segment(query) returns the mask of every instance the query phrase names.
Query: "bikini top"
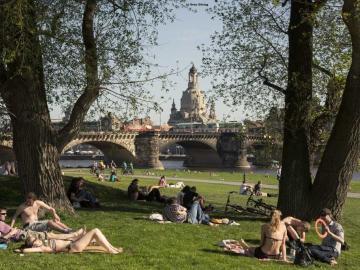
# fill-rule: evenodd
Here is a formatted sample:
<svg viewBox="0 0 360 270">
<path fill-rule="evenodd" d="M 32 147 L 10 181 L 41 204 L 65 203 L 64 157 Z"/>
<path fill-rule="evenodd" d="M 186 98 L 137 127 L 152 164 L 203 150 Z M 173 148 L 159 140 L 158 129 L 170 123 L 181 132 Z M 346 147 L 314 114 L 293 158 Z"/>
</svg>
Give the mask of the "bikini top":
<svg viewBox="0 0 360 270">
<path fill-rule="evenodd" d="M 266 235 L 265 234 L 265 238 L 270 239 L 274 241 L 283 241 L 283 237 L 282 239 L 273 238 Z"/>
</svg>

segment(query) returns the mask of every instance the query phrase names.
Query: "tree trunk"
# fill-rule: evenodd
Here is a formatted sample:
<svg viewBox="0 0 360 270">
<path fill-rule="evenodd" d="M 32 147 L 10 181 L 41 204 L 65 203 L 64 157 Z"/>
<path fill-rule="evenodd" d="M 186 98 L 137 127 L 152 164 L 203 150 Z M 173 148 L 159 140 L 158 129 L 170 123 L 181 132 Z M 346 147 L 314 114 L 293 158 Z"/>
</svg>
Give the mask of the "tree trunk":
<svg viewBox="0 0 360 270">
<path fill-rule="evenodd" d="M 348 75 L 339 111 L 336 118 L 334 127 L 327 144 L 313 186 L 311 203 L 312 207 L 308 209 L 308 217 L 315 217 L 322 208 L 326 207 L 331 209 L 336 218 L 340 218 L 342 209 L 346 198 L 350 182 L 359 157 L 360 137 L 360 39 L 360 5 L 359 1 L 353 0 L 345 0 L 343 8 L 343 19 L 350 33 L 352 42 L 352 63 Z"/>
<path fill-rule="evenodd" d="M 285 215 L 292 215 L 300 218 L 304 217 L 305 211 L 309 197 L 309 193 L 311 186 L 311 178 L 309 162 L 309 144 L 310 110 L 312 94 L 312 42 L 313 28 L 310 16 L 312 11 L 311 6 L 305 1 L 291 1 L 291 9 L 289 29 L 289 52 L 288 75 L 288 85 L 285 94 L 284 145 L 283 143 L 282 173 L 279 186 L 279 195 L 278 206 Z"/>
<path fill-rule="evenodd" d="M 59 162 L 59 154 L 54 139 L 55 135 L 52 131 L 49 121 L 44 121 L 44 119 L 50 120 L 48 114 L 44 112 L 39 112 L 35 118 L 29 118 L 26 112 L 16 113 L 16 118 L 13 119 L 13 133 L 14 149 L 18 164 L 18 170 L 19 176 L 23 184 L 24 195 L 29 192 L 34 192 L 42 199 L 57 209 L 69 210 L 73 211 L 65 193 Z M 35 109 L 36 105 L 33 100 L 28 99 L 28 105 Z"/>
<path fill-rule="evenodd" d="M 47 104 L 44 80 L 41 48 L 36 31 L 36 8 L 33 0 L 20 5 L 22 13 L 16 16 L 23 16 L 23 24 L 17 24 L 16 18 L 3 26 L 4 37 L 9 38 L 14 33 L 21 33 L 22 40 L 3 40 L 2 45 L 14 55 L 5 66 L 2 62 L 1 77 L 3 78 L 0 91 L 2 97 L 10 114 L 13 133 L 14 150 L 18 164 L 19 177 L 23 183 L 23 193 L 34 192 L 42 199 L 54 207 L 74 211 L 65 193 L 61 172 L 59 165 L 59 154 L 56 143 L 57 137 L 51 126 L 50 116 Z M 8 11 L 7 18 L 14 16 L 12 8 L 8 7 L 1 10 L 2 14 Z M 15 0 L 11 5 L 19 5 Z"/>
</svg>

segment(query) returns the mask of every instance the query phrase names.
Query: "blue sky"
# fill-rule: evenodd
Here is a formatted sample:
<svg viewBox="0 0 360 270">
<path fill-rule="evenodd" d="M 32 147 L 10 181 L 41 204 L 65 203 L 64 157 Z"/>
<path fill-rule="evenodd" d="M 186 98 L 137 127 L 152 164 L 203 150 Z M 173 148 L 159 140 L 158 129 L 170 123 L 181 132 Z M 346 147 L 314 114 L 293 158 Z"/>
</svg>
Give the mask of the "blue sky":
<svg viewBox="0 0 360 270">
<path fill-rule="evenodd" d="M 215 31 L 221 31 L 221 21 L 211 20 L 211 16 L 206 11 L 207 6 L 193 6 L 197 11 L 196 13 L 183 9 L 178 10 L 175 22 L 159 27 L 159 46 L 152 49 L 152 52 L 156 55 L 157 61 L 162 68 L 159 68 L 159 72 L 165 72 L 170 69 L 178 67 L 181 70 L 187 66 L 190 68 L 192 61 L 197 68 L 200 75 L 200 88 L 206 92 L 210 90 L 211 86 L 210 82 L 212 78 L 206 77 L 201 77 L 201 64 L 202 55 L 201 51 L 197 49 L 197 46 L 203 43 L 208 45 L 210 41 L 210 35 Z M 162 105 L 163 111 L 161 115 L 161 119 L 162 123 L 166 123 L 169 117 L 172 100 L 174 98 L 178 110 L 182 93 L 187 87 L 188 68 L 176 76 L 170 77 L 176 84 L 168 93 L 161 93 L 156 89 L 152 89 L 155 96 L 161 101 L 160 96 L 163 95 L 164 97 Z M 216 111 L 218 119 L 222 119 L 224 115 L 230 114 L 232 116 L 227 120 L 244 120 L 244 115 L 240 109 L 237 113 L 231 113 L 229 108 L 220 101 L 216 101 Z M 160 113 L 151 113 L 151 117 L 155 123 L 159 123 L 160 117 Z M 192 1 L 192 3 L 213 3 L 213 1 L 208 0 L 206 1 Z"/>
<path fill-rule="evenodd" d="M 159 64 L 159 68 L 153 70 L 153 76 L 167 73 L 172 69 L 177 69 L 182 70 L 186 67 L 189 67 L 181 72 L 178 76 L 174 75 L 169 79 L 176 84 L 166 93 L 160 91 L 160 85 L 148 88 L 154 96 L 155 101 L 161 102 L 163 113 L 153 112 L 149 114 L 154 123 L 159 124 L 161 118 L 161 123 L 167 123 L 169 116 L 173 97 L 178 110 L 182 93 L 187 87 L 188 70 L 193 62 L 200 73 L 200 88 L 206 92 L 210 90 L 211 86 L 210 82 L 211 78 L 201 77 L 201 64 L 202 54 L 196 47 L 201 44 L 209 44 L 210 40 L 210 35 L 217 30 L 221 30 L 221 22 L 212 20 L 210 15 L 206 11 L 207 6 L 200 5 L 195 7 L 196 4 L 202 4 L 206 3 L 210 6 L 215 0 L 192 0 L 192 8 L 198 12 L 192 12 L 185 9 L 180 9 L 176 11 L 176 17 L 175 22 L 162 25 L 158 28 L 159 38 L 158 40 L 159 46 L 149 48 L 148 52 L 156 57 L 155 61 Z M 216 103 L 216 111 L 218 119 L 222 120 L 225 115 L 230 115 L 229 120 L 244 120 L 244 114 L 240 107 L 236 113 L 231 113 L 231 110 L 219 100 Z M 52 113 L 52 118 L 60 119 L 62 115 L 56 107 Z"/>
</svg>

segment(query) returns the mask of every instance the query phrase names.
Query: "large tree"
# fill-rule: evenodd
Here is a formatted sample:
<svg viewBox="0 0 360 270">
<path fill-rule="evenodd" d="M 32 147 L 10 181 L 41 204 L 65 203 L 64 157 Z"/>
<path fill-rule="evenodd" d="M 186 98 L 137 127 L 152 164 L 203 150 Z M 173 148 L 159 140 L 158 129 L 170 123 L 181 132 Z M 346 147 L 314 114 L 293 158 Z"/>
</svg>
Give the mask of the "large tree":
<svg viewBox="0 0 360 270">
<path fill-rule="evenodd" d="M 322 207 L 326 206 L 332 209 L 336 217 L 340 216 L 354 167 L 358 157 L 358 142 L 354 135 L 357 131 L 358 113 L 355 109 L 357 97 L 355 89 L 356 68 L 354 51 L 356 22 L 357 1 L 345 1 L 344 8 L 347 12 L 344 19 L 350 31 L 353 46 L 352 65 L 346 83 L 345 90 L 343 83 L 349 60 L 350 43 L 344 31 L 334 31 L 345 27 L 339 20 L 339 7 L 337 1 L 283 1 L 283 7 L 280 6 L 280 1 L 261 1 L 255 6 L 246 2 L 238 3 L 234 1 L 230 4 L 225 2 L 216 11 L 223 21 L 225 30 L 219 35 L 214 35 L 216 54 L 221 60 L 217 70 L 224 73 L 231 85 L 223 83 L 220 95 L 232 96 L 235 101 L 242 98 L 249 102 L 258 97 L 264 99 L 264 88 L 259 86 L 260 81 L 270 88 L 266 91 L 284 94 L 285 119 L 284 124 L 283 164 L 278 205 L 284 213 L 308 219 L 314 217 Z M 331 121 L 338 110 L 341 95 L 343 88 L 344 94 L 338 115 L 314 182 L 312 182 L 310 171 L 310 152 L 316 143 L 312 143 L 318 133 L 313 134 L 316 127 L 320 130 Z M 319 105 L 313 106 L 315 98 L 321 101 L 322 109 L 314 114 L 315 109 Z M 216 58 L 206 57 L 204 62 L 217 64 Z M 276 103 L 276 96 L 271 97 L 267 94 L 265 100 Z M 244 32 L 243 26 L 249 28 L 245 35 L 239 35 Z M 244 52 L 253 52 L 250 59 Z M 283 40 L 279 42 L 279 36 L 282 32 Z M 234 25 L 236 30 L 227 32 Z M 288 23 L 288 27 L 285 31 L 284 23 Z M 282 53 L 287 51 L 287 57 Z M 220 44 L 226 45 L 221 49 Z M 329 20 L 332 16 L 336 20 Z M 244 96 L 237 96 L 240 92 Z M 239 14 L 238 9 L 244 13 Z M 288 42 L 283 41 L 288 37 Z M 339 156 L 334 153 L 340 152 Z"/>
<path fill-rule="evenodd" d="M 360 142 L 360 109 L 359 105 L 360 99 L 360 0 L 344 0 L 342 12 L 342 16 L 350 34 L 351 38 L 352 49 L 351 66 L 348 73 L 340 107 L 336 119 L 335 124 L 329 139 L 311 191 L 312 193 L 310 205 L 315 205 L 319 208 L 328 207 L 332 209 L 335 216 L 339 217 L 346 198 L 353 172 L 356 167 L 359 158 Z M 309 206 L 310 216 L 315 216 L 318 209 Z"/>
<path fill-rule="evenodd" d="M 143 71 L 140 67 L 149 65 L 143 55 L 143 46 L 156 44 L 156 25 L 173 18 L 172 11 L 183 0 L 159 1 L 99 1 L 93 0 L 79 1 L 3 0 L 0 3 L 1 32 L 0 37 L 0 91 L 1 97 L 10 115 L 13 134 L 13 145 L 17 160 L 19 176 L 23 183 L 23 192 L 34 191 L 42 198 L 54 206 L 66 209 L 71 209 L 65 194 L 59 163 L 59 155 L 67 143 L 77 135 L 82 121 L 95 100 L 107 92 L 117 96 L 125 96 L 126 82 L 131 78 L 130 74 L 138 78 Z M 73 106 L 69 121 L 61 130 L 56 130 L 52 127 L 48 105 L 50 101 L 67 102 Z M 111 85 L 117 85 L 122 92 L 115 92 Z"/>
</svg>

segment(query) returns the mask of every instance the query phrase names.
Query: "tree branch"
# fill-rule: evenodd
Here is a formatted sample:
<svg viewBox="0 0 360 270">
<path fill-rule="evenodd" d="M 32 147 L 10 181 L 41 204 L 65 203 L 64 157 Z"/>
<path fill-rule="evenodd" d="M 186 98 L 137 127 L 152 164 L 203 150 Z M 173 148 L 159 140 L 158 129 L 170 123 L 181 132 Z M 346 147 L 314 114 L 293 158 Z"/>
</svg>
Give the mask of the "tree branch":
<svg viewBox="0 0 360 270">
<path fill-rule="evenodd" d="M 128 84 L 143 83 L 156 80 L 158 79 L 162 79 L 167 77 L 173 75 L 180 73 L 189 68 L 189 65 L 180 70 L 178 70 L 164 74 L 156 76 L 146 79 L 130 81 L 120 82 L 111 82 L 103 83 L 103 85 L 111 85 Z"/>
<path fill-rule="evenodd" d="M 275 18 L 273 13 L 264 6 L 263 8 L 268 14 L 272 20 L 273 21 L 280 32 L 286 34 L 287 36 L 288 32 L 289 31 L 284 30 L 280 25 L 276 18 Z"/>
<path fill-rule="evenodd" d="M 263 71 L 266 65 L 266 61 L 267 61 L 266 57 L 264 57 L 264 62 L 261 67 L 261 68 L 258 72 L 259 77 L 263 79 L 263 84 L 276 90 L 281 93 L 285 95 L 286 91 L 285 89 L 275 84 L 270 82 L 266 75 L 263 74 Z"/>
<path fill-rule="evenodd" d="M 85 116 L 93 102 L 95 101 L 99 94 L 100 89 L 98 75 L 98 64 L 96 42 L 94 35 L 94 20 L 95 12 L 97 7 L 96 0 L 87 0 L 85 6 L 83 17 L 82 29 L 83 41 L 85 49 L 85 62 L 86 84 L 85 90 L 76 102 L 74 106 L 68 123 L 59 131 L 57 148 L 60 152 L 70 140 L 78 134 L 81 124 L 84 120 Z"/>
<path fill-rule="evenodd" d="M 267 43 L 279 57 L 285 68 L 286 67 L 287 69 L 287 63 L 284 57 L 281 53 L 275 46 L 271 41 L 266 38 L 261 34 L 258 32 L 256 28 L 253 28 L 254 33 L 260 37 L 260 39 L 261 39 Z"/>
<path fill-rule="evenodd" d="M 326 69 L 323 67 L 313 62 L 312 65 L 314 68 L 318 70 L 331 77 L 333 77 L 333 75 L 330 70 Z"/>
</svg>

